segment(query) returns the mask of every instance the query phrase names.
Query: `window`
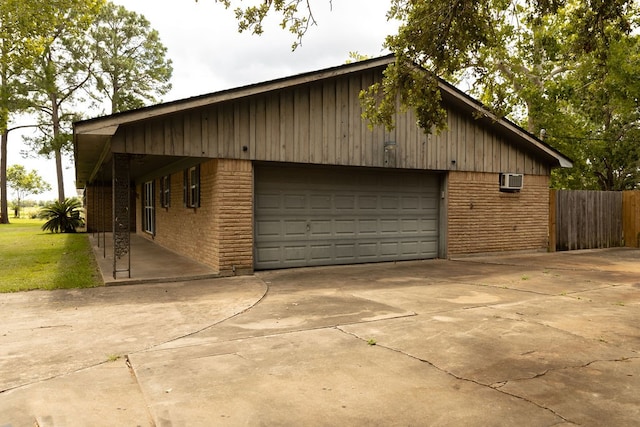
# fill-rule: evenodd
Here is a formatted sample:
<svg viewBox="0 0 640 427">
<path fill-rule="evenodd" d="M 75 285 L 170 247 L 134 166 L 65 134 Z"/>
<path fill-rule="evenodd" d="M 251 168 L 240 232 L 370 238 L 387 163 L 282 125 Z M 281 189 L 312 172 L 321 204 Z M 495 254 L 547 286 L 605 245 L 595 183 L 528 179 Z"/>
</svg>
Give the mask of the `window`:
<svg viewBox="0 0 640 427">
<path fill-rule="evenodd" d="M 170 175 L 160 177 L 161 191 L 161 205 L 164 209 L 170 207 L 171 197 L 171 179 Z"/>
<path fill-rule="evenodd" d="M 184 206 L 193 208 L 200 207 L 200 165 L 184 170 L 183 193 L 183 200 Z"/>
<path fill-rule="evenodd" d="M 154 200 L 155 190 L 154 181 L 148 181 L 143 184 L 143 196 L 142 200 L 143 206 L 143 230 L 148 233 L 155 235 L 155 219 Z"/>
</svg>

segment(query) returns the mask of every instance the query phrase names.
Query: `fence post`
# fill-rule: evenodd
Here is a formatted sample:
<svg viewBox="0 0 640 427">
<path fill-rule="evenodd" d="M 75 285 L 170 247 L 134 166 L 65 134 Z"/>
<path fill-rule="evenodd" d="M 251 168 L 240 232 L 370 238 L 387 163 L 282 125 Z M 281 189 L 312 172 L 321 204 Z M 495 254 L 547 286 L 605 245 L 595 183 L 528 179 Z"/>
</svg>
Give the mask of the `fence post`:
<svg viewBox="0 0 640 427">
<path fill-rule="evenodd" d="M 622 222 L 625 247 L 640 247 L 640 191 L 635 190 L 623 191 L 623 215 Z"/>
<path fill-rule="evenodd" d="M 550 189 L 549 202 L 549 225 L 548 252 L 556 252 L 556 214 L 557 216 L 556 207 L 556 196 L 557 190 Z"/>
</svg>

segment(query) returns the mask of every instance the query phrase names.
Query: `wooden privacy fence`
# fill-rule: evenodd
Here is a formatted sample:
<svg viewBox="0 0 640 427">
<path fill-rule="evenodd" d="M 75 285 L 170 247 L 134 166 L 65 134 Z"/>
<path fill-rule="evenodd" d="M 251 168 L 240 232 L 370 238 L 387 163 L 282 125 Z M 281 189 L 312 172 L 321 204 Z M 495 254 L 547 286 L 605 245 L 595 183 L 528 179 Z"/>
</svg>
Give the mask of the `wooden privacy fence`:
<svg viewBox="0 0 640 427">
<path fill-rule="evenodd" d="M 640 191 L 611 192 L 574 190 L 551 190 L 550 197 L 550 230 L 549 250 L 568 250 L 602 248 L 626 246 L 639 247 L 640 241 Z"/>
</svg>

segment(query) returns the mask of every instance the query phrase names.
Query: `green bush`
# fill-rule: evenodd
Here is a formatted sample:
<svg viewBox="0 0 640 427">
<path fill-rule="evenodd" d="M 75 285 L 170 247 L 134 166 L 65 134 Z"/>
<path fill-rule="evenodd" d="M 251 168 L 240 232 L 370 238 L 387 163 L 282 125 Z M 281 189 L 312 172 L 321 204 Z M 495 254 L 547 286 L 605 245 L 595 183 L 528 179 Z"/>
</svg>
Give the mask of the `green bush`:
<svg viewBox="0 0 640 427">
<path fill-rule="evenodd" d="M 47 220 L 42 226 L 42 230 L 51 232 L 74 233 L 78 227 L 82 227 L 85 223 L 81 217 L 82 202 L 76 198 L 70 198 L 65 200 L 61 203 L 58 201 L 51 203 L 42 208 L 39 214 L 40 218 Z"/>
</svg>

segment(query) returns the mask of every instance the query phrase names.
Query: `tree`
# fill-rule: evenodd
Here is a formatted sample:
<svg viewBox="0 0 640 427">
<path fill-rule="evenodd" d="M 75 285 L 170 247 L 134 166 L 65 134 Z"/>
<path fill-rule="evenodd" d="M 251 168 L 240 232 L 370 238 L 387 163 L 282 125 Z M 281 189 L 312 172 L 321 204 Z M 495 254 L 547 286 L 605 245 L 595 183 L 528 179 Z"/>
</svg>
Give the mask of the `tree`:
<svg viewBox="0 0 640 427">
<path fill-rule="evenodd" d="M 56 163 L 58 200 L 63 201 L 65 197 L 62 164 L 63 153 L 70 152 L 71 138 L 70 124 L 78 115 L 71 110 L 81 90 L 88 82 L 91 76 L 90 70 L 91 64 L 84 55 L 79 55 L 76 47 L 83 44 L 82 40 L 88 27 L 95 18 L 103 4 L 103 0 L 58 0 L 52 3 L 47 3 L 48 7 L 55 6 L 48 11 L 51 24 L 41 54 L 37 57 L 34 68 L 27 74 L 31 94 L 30 101 L 31 108 L 39 117 L 39 136 L 25 139 L 36 153 L 47 156 L 53 155 Z"/>
<path fill-rule="evenodd" d="M 48 41 L 36 62 L 36 67 L 28 77 L 31 84 L 31 104 L 39 119 L 37 136 L 25 139 L 33 152 L 42 155 L 55 157 L 58 183 L 58 201 L 62 203 L 65 198 L 62 165 L 62 156 L 71 152 L 71 123 L 81 115 L 77 112 L 77 103 L 85 101 L 84 96 L 88 94 L 95 100 L 102 101 L 105 97 L 111 101 L 111 113 L 137 107 L 156 101 L 155 96 L 165 94 L 170 88 L 169 80 L 172 72 L 170 61 L 165 59 L 166 48 L 160 43 L 158 33 L 150 28 L 147 19 L 112 3 L 104 4 L 103 0 L 58 0 L 58 6 L 54 21 L 58 23 L 49 34 Z"/>
<path fill-rule="evenodd" d="M 550 142 L 580 160 L 571 174 L 561 171 L 556 172 L 556 181 L 565 187 L 582 188 L 614 191 L 636 189 L 640 184 L 640 82 L 637 77 L 640 73 L 640 36 L 631 36 L 610 40 L 606 57 L 590 54 L 582 58 L 581 62 L 566 78 L 564 91 L 568 104 L 565 108 L 572 112 L 574 117 L 574 133 L 562 133 L 561 129 L 551 134 Z"/>
<path fill-rule="evenodd" d="M 97 19 L 88 32 L 89 45 L 95 54 L 97 65 L 93 72 L 99 94 L 110 100 L 112 113 L 138 108 L 158 101 L 157 97 L 164 95 L 171 89 L 170 79 L 173 71 L 171 61 L 166 58 L 167 49 L 160 41 L 159 33 L 151 28 L 149 21 L 142 16 L 109 2 L 102 9 Z"/>
<path fill-rule="evenodd" d="M 493 101 L 490 106 L 500 113 L 510 113 L 517 104 L 525 106 L 524 115 L 533 120 L 525 125 L 531 132 L 535 131 L 538 110 L 545 102 L 545 90 L 549 81 L 561 75 L 566 65 L 578 60 L 584 54 L 606 55 L 611 28 L 619 28 L 621 33 L 628 34 L 632 30 L 634 0 L 591 0 L 586 2 L 577 0 L 526 0 L 516 1 L 494 0 L 440 0 L 425 2 L 393 0 L 389 16 L 402 22 L 398 34 L 387 37 L 386 45 L 396 56 L 396 63 L 391 66 L 381 84 L 369 91 L 369 100 L 377 96 L 380 102 L 368 103 L 367 113 L 373 122 L 392 126 L 390 106 L 399 95 L 404 103 L 416 110 L 420 122 L 428 132 L 432 126 L 444 127 L 445 111 L 431 106 L 433 99 L 439 99 L 438 87 L 434 81 L 437 76 L 448 78 L 464 75 L 475 79 L 485 90 L 485 98 Z M 414 79 L 423 90 L 412 90 L 411 83 Z"/>
<path fill-rule="evenodd" d="M 13 189 L 16 195 L 16 211 L 15 216 L 19 218 L 19 213 L 22 206 L 22 203 L 28 195 L 33 195 L 40 194 L 51 189 L 50 185 L 43 180 L 37 173 L 35 170 L 27 173 L 26 169 L 21 165 L 12 165 L 7 170 L 7 178 L 8 186 Z"/>
<path fill-rule="evenodd" d="M 266 17 L 270 14 L 276 14 L 280 16 L 280 27 L 289 31 L 294 35 L 296 39 L 292 45 L 292 49 L 296 49 L 300 44 L 309 27 L 316 24 L 312 9 L 308 0 L 265 0 L 254 6 L 240 7 L 233 7 L 238 23 L 239 32 L 250 31 L 254 34 L 259 35 L 264 32 L 263 23 Z M 213 0 L 218 3 L 222 3 L 227 8 L 231 8 L 234 2 L 231 0 Z"/>
<path fill-rule="evenodd" d="M 41 29 L 47 25 L 39 26 L 37 17 L 41 16 L 40 0 L 3 0 L 0 4 L 0 164 L 0 223 L 9 223 L 8 214 L 7 181 L 7 154 L 10 116 L 25 109 L 27 105 L 24 96 L 26 92 L 23 78 L 23 71 L 31 67 L 33 59 L 39 52 L 41 43 Z"/>
</svg>

